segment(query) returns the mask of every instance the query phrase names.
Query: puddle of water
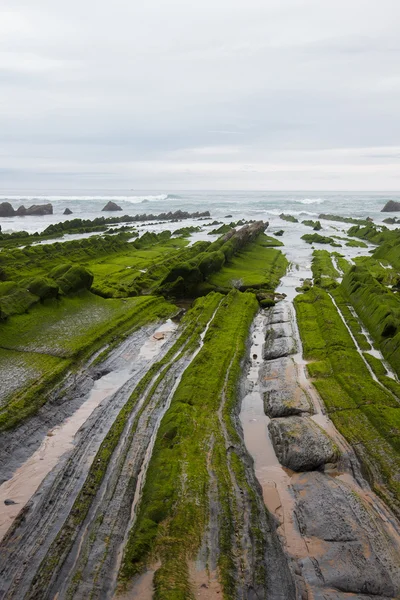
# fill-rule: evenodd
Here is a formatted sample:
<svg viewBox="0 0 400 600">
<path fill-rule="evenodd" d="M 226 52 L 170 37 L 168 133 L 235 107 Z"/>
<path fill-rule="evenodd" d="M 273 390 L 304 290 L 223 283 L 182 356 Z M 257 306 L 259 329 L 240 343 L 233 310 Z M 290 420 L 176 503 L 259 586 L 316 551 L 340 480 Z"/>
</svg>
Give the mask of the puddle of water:
<svg viewBox="0 0 400 600">
<path fill-rule="evenodd" d="M 87 399 L 76 411 L 61 424 L 50 430 L 38 449 L 15 472 L 12 477 L 0 486 L 0 540 L 2 539 L 15 518 L 39 487 L 43 480 L 57 464 L 60 459 L 65 453 L 73 448 L 75 435 L 102 401 L 118 391 L 130 378 L 132 371 L 128 365 L 111 372 L 95 381 Z M 177 326 L 169 320 L 158 328 L 156 332 L 164 332 L 165 338 L 158 340 L 151 337 L 144 344 L 138 355 L 152 360 L 158 354 L 162 346 Z M 124 355 L 126 363 L 131 359 L 131 353 Z M 16 503 L 7 505 L 3 503 L 7 500 L 11 500 Z"/>
</svg>

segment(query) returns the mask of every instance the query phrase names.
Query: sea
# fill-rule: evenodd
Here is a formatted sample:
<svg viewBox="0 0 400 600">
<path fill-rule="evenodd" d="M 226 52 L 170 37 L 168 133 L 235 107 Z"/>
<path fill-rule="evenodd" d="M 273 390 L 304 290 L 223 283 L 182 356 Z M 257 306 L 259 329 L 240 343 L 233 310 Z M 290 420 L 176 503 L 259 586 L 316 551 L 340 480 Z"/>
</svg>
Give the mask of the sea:
<svg viewBox="0 0 400 600">
<path fill-rule="evenodd" d="M 31 216 L 23 217 L 0 218 L 0 223 L 3 232 L 24 230 L 30 233 L 43 231 L 49 224 L 75 218 L 92 219 L 101 216 L 146 214 L 181 210 L 190 212 L 210 210 L 211 216 L 217 220 L 232 214 L 232 221 L 242 218 L 284 223 L 279 218 L 280 213 L 290 214 L 299 219 L 316 219 L 320 213 L 329 213 L 358 218 L 370 217 L 379 223 L 387 214 L 379 212 L 388 200 L 400 201 L 400 193 L 376 192 L 319 192 L 221 191 L 164 191 L 110 190 L 39 191 L 21 192 L 14 190 L 0 191 L 0 202 L 9 201 L 15 209 L 22 204 L 27 207 L 33 204 L 42 204 L 51 203 L 53 207 L 53 215 L 35 217 Z M 101 212 L 103 208 L 109 200 L 116 202 L 122 208 L 122 212 L 114 213 Z M 69 208 L 73 214 L 69 216 L 63 216 L 64 208 Z"/>
</svg>

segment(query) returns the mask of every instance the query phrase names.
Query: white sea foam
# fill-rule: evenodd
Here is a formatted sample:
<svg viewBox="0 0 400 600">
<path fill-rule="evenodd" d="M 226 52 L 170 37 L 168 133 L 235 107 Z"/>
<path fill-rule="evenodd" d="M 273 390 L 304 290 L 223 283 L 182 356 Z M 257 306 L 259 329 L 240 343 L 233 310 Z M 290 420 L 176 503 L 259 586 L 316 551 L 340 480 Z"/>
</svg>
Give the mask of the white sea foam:
<svg viewBox="0 0 400 600">
<path fill-rule="evenodd" d="M 158 195 L 144 195 L 140 196 L 114 195 L 53 195 L 36 195 L 24 196 L 20 195 L 16 196 L 9 195 L 0 197 L 0 202 L 7 201 L 34 202 L 72 201 L 122 201 L 133 203 L 139 203 L 144 201 L 142 200 L 157 201 L 176 198 L 179 196 L 163 194 Z"/>
<path fill-rule="evenodd" d="M 294 203 L 295 202 L 307 205 L 312 204 L 321 204 L 325 202 L 325 200 L 321 198 L 306 198 L 302 199 L 294 199 Z"/>
<path fill-rule="evenodd" d="M 305 215 L 306 216 L 318 216 L 318 213 L 306 211 L 304 210 L 299 211 L 293 210 L 283 210 L 271 209 L 267 209 L 264 211 L 258 211 L 261 212 L 265 212 L 274 216 L 278 216 L 283 213 L 287 215 L 291 215 L 296 217 L 299 216 Z"/>
</svg>

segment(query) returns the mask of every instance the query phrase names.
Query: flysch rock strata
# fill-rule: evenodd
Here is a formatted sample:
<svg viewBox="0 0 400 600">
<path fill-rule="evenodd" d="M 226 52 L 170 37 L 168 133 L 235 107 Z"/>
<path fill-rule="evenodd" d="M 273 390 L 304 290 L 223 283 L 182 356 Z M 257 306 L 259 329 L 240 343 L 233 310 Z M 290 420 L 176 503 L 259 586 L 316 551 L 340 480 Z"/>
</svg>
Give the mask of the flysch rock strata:
<svg viewBox="0 0 400 600">
<path fill-rule="evenodd" d="M 345 482 L 318 472 L 293 474 L 291 481 L 291 485 L 295 498 L 295 512 L 300 532 L 306 541 L 308 555 L 299 561 L 303 577 L 312 590 L 314 600 L 341 600 L 346 598 L 373 599 L 400 598 L 400 551 L 392 537 L 392 525 L 388 520 L 382 528 L 382 520 L 375 518 L 374 510 L 361 493 L 356 493 Z"/>
</svg>

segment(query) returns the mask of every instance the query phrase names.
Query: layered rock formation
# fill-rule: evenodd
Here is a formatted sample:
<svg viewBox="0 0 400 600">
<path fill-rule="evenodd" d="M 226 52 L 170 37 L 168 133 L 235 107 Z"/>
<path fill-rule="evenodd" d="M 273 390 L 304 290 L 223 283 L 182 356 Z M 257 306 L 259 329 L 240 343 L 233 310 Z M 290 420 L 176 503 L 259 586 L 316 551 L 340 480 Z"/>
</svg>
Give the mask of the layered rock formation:
<svg viewBox="0 0 400 600">
<path fill-rule="evenodd" d="M 372 599 L 387 600 L 400 597 L 400 551 L 397 525 L 393 518 L 362 478 L 354 457 L 332 426 L 321 415 L 313 416 L 318 410 L 315 394 L 302 373 L 301 357 L 294 354 L 298 339 L 290 304 L 285 301 L 268 310 L 264 354 L 266 358 L 259 370 L 259 387 L 263 395 L 265 412 L 271 420 L 268 425 L 269 434 L 277 457 L 281 465 L 289 469 L 288 498 L 282 493 L 276 514 L 282 528 L 284 544 L 293 560 L 298 598 L 318 600 L 363 600 Z M 275 480 L 271 466 L 271 477 L 279 493 L 281 482 L 279 477 Z M 296 525 L 291 530 L 291 518 Z M 293 499 L 292 506 L 287 498 Z"/>
</svg>

